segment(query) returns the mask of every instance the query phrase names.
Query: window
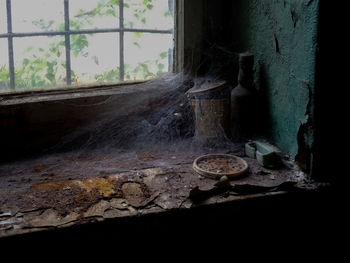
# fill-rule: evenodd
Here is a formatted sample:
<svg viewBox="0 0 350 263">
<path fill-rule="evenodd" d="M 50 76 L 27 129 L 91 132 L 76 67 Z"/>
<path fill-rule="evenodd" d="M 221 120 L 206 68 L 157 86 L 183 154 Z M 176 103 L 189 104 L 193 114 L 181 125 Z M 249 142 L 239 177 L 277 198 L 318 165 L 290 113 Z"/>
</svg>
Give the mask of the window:
<svg viewBox="0 0 350 263">
<path fill-rule="evenodd" d="M 27 0 L 0 0 L 0 93 L 18 92 L 32 90 L 41 90 L 101 83 L 112 83 L 130 80 L 143 80 L 151 78 L 172 70 L 174 19 L 173 11 L 174 0 Z"/>
</svg>

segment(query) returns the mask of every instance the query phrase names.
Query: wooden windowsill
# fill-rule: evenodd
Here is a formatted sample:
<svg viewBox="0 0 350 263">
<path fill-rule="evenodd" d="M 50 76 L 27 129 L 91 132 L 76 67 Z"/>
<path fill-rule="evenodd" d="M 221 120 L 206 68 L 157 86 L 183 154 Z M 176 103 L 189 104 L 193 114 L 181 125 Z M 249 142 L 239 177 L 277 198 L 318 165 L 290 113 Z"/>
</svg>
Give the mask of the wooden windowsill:
<svg viewBox="0 0 350 263">
<path fill-rule="evenodd" d="M 91 97 L 111 95 L 123 93 L 132 93 L 142 91 L 142 87 L 139 85 L 148 82 L 146 81 L 131 81 L 122 83 L 107 85 L 103 84 L 99 85 L 91 85 L 68 88 L 61 89 L 36 91 L 31 91 L 19 93 L 0 94 L 0 106 L 18 105 L 20 104 L 62 100 Z"/>
<path fill-rule="evenodd" d="M 0 171 L 4 175 L 0 177 L 0 198 L 2 202 L 0 209 L 0 237 L 6 237 L 47 230 L 68 228 L 83 224 L 121 218 L 136 217 L 172 211 L 187 210 L 197 207 L 202 207 L 247 200 L 284 195 L 288 190 L 275 189 L 263 191 L 241 193 L 237 194 L 226 190 L 209 196 L 198 202 L 191 197 L 191 191 L 197 187 L 201 190 L 206 191 L 215 187 L 216 180 L 198 175 L 192 168 L 192 161 L 200 152 L 173 152 L 169 151 L 147 152 L 140 151 L 131 153 L 119 154 L 116 160 L 114 156 L 84 156 L 68 154 L 56 155 L 54 160 L 45 158 L 2 166 Z M 244 157 L 249 164 L 250 170 L 246 177 L 232 181 L 230 185 L 277 186 L 287 182 L 294 182 L 299 190 L 316 189 L 317 185 L 307 184 L 298 176 L 296 171 L 287 167 L 277 170 L 268 170 L 258 165 L 255 159 Z M 22 171 L 20 176 L 14 172 L 15 166 Z"/>
</svg>

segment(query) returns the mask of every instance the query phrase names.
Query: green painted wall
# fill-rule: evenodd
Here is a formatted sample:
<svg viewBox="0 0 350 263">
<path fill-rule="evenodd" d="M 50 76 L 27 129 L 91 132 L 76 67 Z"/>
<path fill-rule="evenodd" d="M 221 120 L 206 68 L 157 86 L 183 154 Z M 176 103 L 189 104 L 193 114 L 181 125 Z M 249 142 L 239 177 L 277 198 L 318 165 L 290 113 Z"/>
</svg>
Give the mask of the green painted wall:
<svg viewBox="0 0 350 263">
<path fill-rule="evenodd" d="M 266 100 L 269 120 L 269 128 L 271 140 L 283 151 L 295 158 L 301 146 L 298 138 L 306 141 L 307 147 L 312 147 L 313 139 L 312 133 L 313 129 L 313 96 L 315 88 L 315 71 L 317 42 L 318 10 L 319 0 L 236 0 L 231 2 L 232 14 L 232 23 L 230 27 L 232 31 L 232 41 L 235 51 L 241 52 L 250 51 L 256 55 L 255 76 L 257 87 Z"/>
</svg>

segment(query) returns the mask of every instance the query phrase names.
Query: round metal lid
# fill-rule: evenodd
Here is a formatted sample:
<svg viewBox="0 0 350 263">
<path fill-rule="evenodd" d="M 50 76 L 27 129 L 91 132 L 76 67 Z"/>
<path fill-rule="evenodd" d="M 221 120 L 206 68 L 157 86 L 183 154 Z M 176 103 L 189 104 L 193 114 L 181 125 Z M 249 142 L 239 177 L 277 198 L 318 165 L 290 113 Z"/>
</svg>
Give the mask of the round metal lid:
<svg viewBox="0 0 350 263">
<path fill-rule="evenodd" d="M 214 82 L 206 81 L 198 87 L 199 86 L 195 86 L 189 90 L 188 91 L 189 94 L 198 95 L 202 94 L 203 93 L 218 91 L 227 87 L 226 85 L 226 81 L 222 81 Z"/>
<path fill-rule="evenodd" d="M 214 178 L 219 179 L 224 176 L 226 176 L 229 178 L 236 178 L 240 177 L 246 173 L 248 169 L 248 163 L 243 159 L 234 155 L 224 154 L 207 154 L 209 155 L 204 155 L 197 158 L 193 163 L 193 168 L 198 174 Z"/>
</svg>

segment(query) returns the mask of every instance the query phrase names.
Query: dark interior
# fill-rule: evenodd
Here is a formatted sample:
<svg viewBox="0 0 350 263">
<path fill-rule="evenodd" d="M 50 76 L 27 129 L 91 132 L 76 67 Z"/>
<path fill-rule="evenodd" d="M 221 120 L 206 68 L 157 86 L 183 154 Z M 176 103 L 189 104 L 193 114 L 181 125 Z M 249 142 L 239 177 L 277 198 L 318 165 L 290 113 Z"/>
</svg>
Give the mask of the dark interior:
<svg viewBox="0 0 350 263">
<path fill-rule="evenodd" d="M 334 42 L 332 37 L 339 28 L 338 19 L 329 19 L 328 14 L 341 8 L 330 1 L 205 1 L 187 1 L 189 11 L 185 15 L 185 66 L 191 64 L 190 71 L 197 76 L 215 75 L 225 80 L 233 86 L 237 85 L 238 63 L 238 54 L 245 51 L 260 52 L 256 57 L 255 81 L 259 89 L 261 117 L 256 130 L 288 154 L 293 156 L 302 169 L 316 182 L 326 183 L 328 187 L 306 193 L 300 192 L 195 208 L 186 211 L 176 210 L 148 215 L 106 220 L 102 222 L 91 222 L 61 229 L 54 229 L 0 238 L 0 248 L 34 245 L 41 248 L 64 244 L 71 248 L 78 244 L 87 247 L 102 246 L 130 249 L 147 248 L 149 252 L 156 247 L 175 254 L 188 251 L 194 254 L 194 247 L 218 251 L 230 249 L 229 254 L 234 254 L 234 250 L 256 248 L 310 253 L 309 247 L 314 244 L 320 251 L 338 239 L 337 234 L 342 233 L 344 220 L 341 187 L 347 174 L 339 163 L 337 146 L 343 143 L 334 132 L 343 130 L 342 122 L 338 120 L 339 113 L 338 92 L 343 86 L 339 66 L 333 59 Z M 0 111 L 1 162 L 5 164 L 42 156 L 70 134 L 96 121 L 114 108 L 114 104 L 98 104 L 111 97 L 118 105 L 139 93 L 137 87 L 121 94 L 115 87 L 105 87 L 102 94 L 97 88 L 83 91 L 75 98 L 64 92 L 47 92 L 50 100 L 41 99 L 44 94 L 38 93 L 19 95 L 0 96 L 0 101 L 10 101 L 9 105 L 1 104 Z M 305 75 L 313 76 L 313 80 L 301 92 L 291 79 L 285 81 L 284 71 L 279 72 L 272 64 L 290 65 L 291 72 L 297 68 L 303 68 L 303 59 L 298 60 L 298 47 L 285 46 L 293 39 L 304 41 L 311 34 L 307 18 L 312 14 L 311 7 L 318 11 L 314 15 L 317 21 L 316 36 L 311 39 L 317 46 L 311 65 L 313 69 Z M 269 35 L 274 53 L 269 55 L 266 43 L 253 41 L 264 39 L 265 25 L 268 34 L 271 26 L 276 35 Z M 291 10 L 296 10 L 298 19 L 291 21 L 277 10 L 283 5 Z M 291 104 L 281 111 L 281 106 L 273 103 L 289 93 Z M 263 17 L 275 18 L 267 22 L 262 18 L 260 28 L 256 27 L 257 12 Z M 306 118 L 302 125 L 293 118 L 299 113 Z M 289 82 L 290 87 L 281 85 L 281 96 L 272 87 Z M 80 144 L 79 140 L 62 150 L 68 151 Z M 294 23 L 295 29 L 285 27 L 289 23 Z M 76 105 L 96 105 L 83 108 Z M 280 80 L 273 82 L 274 76 Z"/>
</svg>

